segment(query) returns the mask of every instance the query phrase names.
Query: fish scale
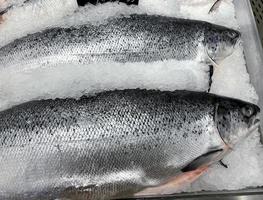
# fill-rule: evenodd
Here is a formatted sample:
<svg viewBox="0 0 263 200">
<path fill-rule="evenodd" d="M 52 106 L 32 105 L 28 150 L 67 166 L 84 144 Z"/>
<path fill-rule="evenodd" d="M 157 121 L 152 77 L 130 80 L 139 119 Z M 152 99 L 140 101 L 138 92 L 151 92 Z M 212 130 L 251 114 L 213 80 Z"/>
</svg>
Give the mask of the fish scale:
<svg viewBox="0 0 263 200">
<path fill-rule="evenodd" d="M 247 105 L 246 103 L 205 93 L 181 91 L 167 92 L 140 90 L 124 90 L 104 92 L 91 97 L 83 97 L 78 100 L 74 99 L 63 99 L 34 101 L 20 105 L 4 111 L 0 112 L 0 197 L 6 199 L 40 199 L 66 197 L 77 196 L 81 199 L 107 199 L 111 197 L 121 197 L 131 195 L 148 187 L 158 185 L 168 178 L 178 175 L 183 168 L 200 156 L 212 150 L 223 148 L 224 143 L 218 131 L 215 119 L 217 104 L 225 105 L 227 101 L 234 107 Z"/>
<path fill-rule="evenodd" d="M 88 24 L 65 28 L 53 28 L 29 35 L 16 40 L 0 49 L 0 69 L 11 67 L 17 67 L 17 70 L 21 70 L 35 67 L 46 66 L 62 63 L 73 63 L 88 64 L 96 62 L 106 62 L 110 61 L 119 62 L 150 62 L 173 59 L 178 60 L 195 60 L 205 62 L 208 60 L 205 50 L 206 47 L 210 57 L 216 59 L 219 55 L 223 58 L 227 56 L 222 54 L 231 54 L 236 43 L 240 36 L 237 31 L 205 22 L 199 21 L 173 18 L 169 17 L 150 15 L 133 15 L 111 18 L 95 24 Z M 222 48 L 224 47 L 224 52 L 220 49 L 216 52 L 217 48 Z"/>
</svg>

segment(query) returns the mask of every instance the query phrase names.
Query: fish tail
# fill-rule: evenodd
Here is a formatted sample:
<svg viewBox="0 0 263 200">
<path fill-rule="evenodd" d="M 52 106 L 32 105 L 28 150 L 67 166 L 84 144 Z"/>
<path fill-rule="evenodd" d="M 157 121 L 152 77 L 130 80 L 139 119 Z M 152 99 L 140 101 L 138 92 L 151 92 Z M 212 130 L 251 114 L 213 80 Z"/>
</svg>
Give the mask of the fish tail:
<svg viewBox="0 0 263 200">
<path fill-rule="evenodd" d="M 209 11 L 208 14 L 210 14 L 215 11 L 219 9 L 217 8 L 219 8 L 222 1 L 223 0 L 216 0 L 216 1 L 212 6 Z"/>
</svg>

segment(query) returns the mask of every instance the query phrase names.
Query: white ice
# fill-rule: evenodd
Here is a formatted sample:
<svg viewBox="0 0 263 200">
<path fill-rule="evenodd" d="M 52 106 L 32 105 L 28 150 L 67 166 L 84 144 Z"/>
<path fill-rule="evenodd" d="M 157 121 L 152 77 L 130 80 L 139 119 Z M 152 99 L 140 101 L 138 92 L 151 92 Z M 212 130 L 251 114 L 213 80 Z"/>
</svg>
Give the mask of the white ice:
<svg viewBox="0 0 263 200">
<path fill-rule="evenodd" d="M 77 4 L 76 0 L 33 0 L 35 1 L 30 1 L 23 6 L 16 6 L 3 15 L 4 22 L 0 26 L 0 46 L 3 46 L 17 38 L 27 35 L 27 34 L 36 32 L 44 29 L 50 27 L 57 25 L 57 20 L 62 18 L 73 13 L 77 8 Z"/>
<path fill-rule="evenodd" d="M 0 84 L 0 110 L 6 109 L 14 105 L 34 99 L 43 99 L 61 97 L 59 98 L 72 97 L 77 98 L 84 94 L 92 94 L 96 92 L 100 92 L 105 90 L 124 89 L 134 89 L 138 88 L 168 90 L 181 89 L 187 88 L 191 90 L 203 91 L 208 89 L 209 67 L 192 61 L 184 61 L 180 62 L 172 60 L 167 61 L 160 61 L 152 63 L 126 63 L 126 64 L 111 62 L 113 63 L 100 63 L 88 65 L 63 65 L 46 68 L 38 68 L 31 71 L 23 71 L 18 73 L 11 70 L 5 70 L 0 73 L 0 79 L 3 84 Z"/>
<path fill-rule="evenodd" d="M 78 97 L 85 93 L 94 93 L 103 90 L 142 87 L 140 88 L 168 90 L 182 89 L 203 90 L 207 89 L 207 67 L 196 63 L 176 63 L 179 67 L 174 70 L 175 61 L 165 61 L 167 62 L 141 63 L 134 64 L 128 63 L 124 65 L 113 63 L 106 65 L 98 64 L 91 66 L 62 66 L 46 69 L 38 69 L 30 72 L 12 73 L 11 71 L 0 74 L 0 110 L 19 103 L 34 99 L 64 97 Z M 203 20 L 238 29 L 234 7 L 232 0 L 223 0 L 219 10 L 209 15 L 208 12 L 214 1 L 210 0 L 140 0 L 139 7 L 115 3 L 108 3 L 97 6 L 89 5 L 83 8 L 63 10 L 61 6 L 56 6 L 55 2 L 51 7 L 34 7 L 34 10 L 42 9 L 42 12 L 32 12 L 29 5 L 27 12 L 23 12 L 24 7 L 12 12 L 9 17 L 0 27 L 0 45 L 26 34 L 39 31 L 47 27 L 58 26 L 68 26 L 90 22 L 97 22 L 112 16 L 119 16 L 134 13 L 144 13 L 164 15 L 175 17 Z M 191 186 L 188 191 L 236 189 L 241 189 L 249 187 L 263 186 L 263 157 L 262 146 L 259 142 L 259 133 L 254 133 L 232 153 L 223 160 L 230 167 L 226 169 L 219 165 L 215 165 L 200 179 Z M 231 56 L 222 62 L 215 72 L 211 92 L 218 94 L 243 99 L 257 104 L 258 97 L 254 88 L 250 83 L 250 79 L 241 47 Z M 193 66 L 196 66 L 202 70 L 189 70 Z M 188 66 L 183 69 L 179 66 Z"/>
</svg>

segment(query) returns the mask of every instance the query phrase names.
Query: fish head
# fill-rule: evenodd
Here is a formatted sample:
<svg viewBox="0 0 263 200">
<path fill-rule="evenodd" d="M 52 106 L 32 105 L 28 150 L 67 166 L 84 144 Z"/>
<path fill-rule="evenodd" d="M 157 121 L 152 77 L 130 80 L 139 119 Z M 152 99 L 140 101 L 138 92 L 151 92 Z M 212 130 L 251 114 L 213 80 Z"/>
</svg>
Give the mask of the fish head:
<svg viewBox="0 0 263 200">
<path fill-rule="evenodd" d="M 235 30 L 219 26 L 214 26 L 214 25 L 207 30 L 206 29 L 205 36 L 205 40 L 204 38 L 206 53 L 209 58 L 209 60 L 213 60 L 215 63 L 219 63 L 234 52 L 237 47 L 241 42 L 241 33 Z"/>
<path fill-rule="evenodd" d="M 221 137 L 225 143 L 228 147 L 232 148 L 238 143 L 245 139 L 250 133 L 259 128 L 260 124 L 260 119 L 259 114 L 261 109 L 256 105 L 238 100 L 232 100 L 228 99 L 230 100 L 225 100 L 220 102 L 217 106 L 215 120 L 216 120 L 217 128 Z"/>
</svg>

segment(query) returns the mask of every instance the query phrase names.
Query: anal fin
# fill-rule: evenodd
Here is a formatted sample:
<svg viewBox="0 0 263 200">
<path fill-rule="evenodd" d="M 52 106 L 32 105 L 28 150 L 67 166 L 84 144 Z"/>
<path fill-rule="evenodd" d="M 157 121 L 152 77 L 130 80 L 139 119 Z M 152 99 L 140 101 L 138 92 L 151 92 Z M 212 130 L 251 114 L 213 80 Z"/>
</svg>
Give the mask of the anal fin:
<svg viewBox="0 0 263 200">
<path fill-rule="evenodd" d="M 186 186 L 190 184 L 199 178 L 202 174 L 206 172 L 208 168 L 208 166 L 203 166 L 195 170 L 187 172 L 185 172 L 177 176 L 170 179 L 160 186 L 147 188 L 139 192 L 134 195 L 136 197 L 143 197 L 148 196 L 152 197 L 156 196 L 173 194 L 179 191 Z"/>
</svg>

